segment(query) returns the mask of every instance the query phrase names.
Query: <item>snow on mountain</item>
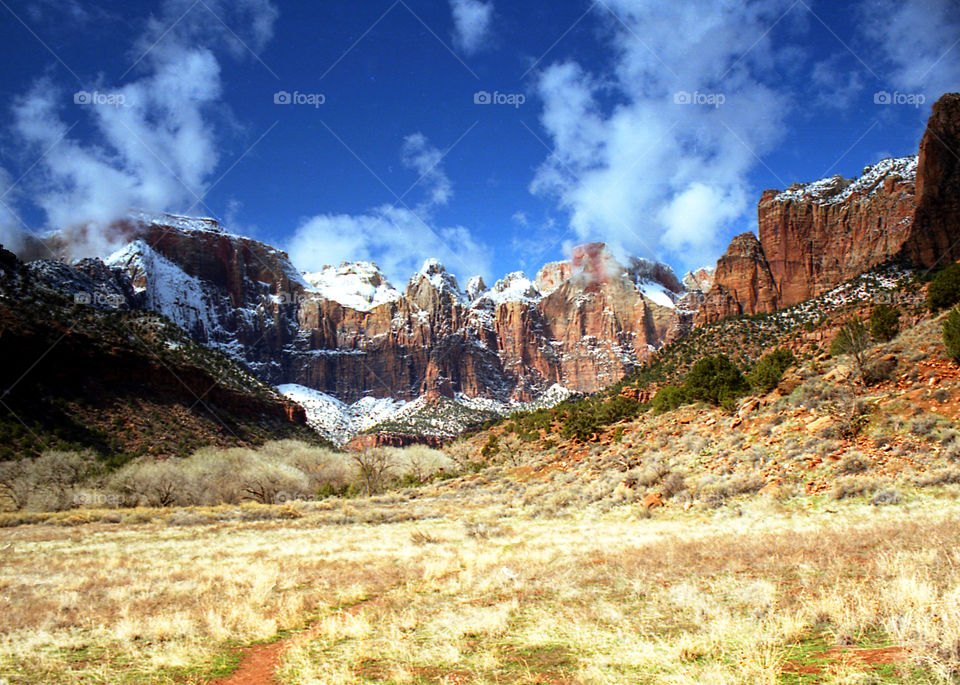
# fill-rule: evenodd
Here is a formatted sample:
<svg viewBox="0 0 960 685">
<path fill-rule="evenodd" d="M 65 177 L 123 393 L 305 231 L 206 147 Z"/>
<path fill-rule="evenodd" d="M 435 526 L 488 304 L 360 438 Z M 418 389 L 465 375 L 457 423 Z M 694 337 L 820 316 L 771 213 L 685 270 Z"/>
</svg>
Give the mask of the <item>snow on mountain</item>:
<svg viewBox="0 0 960 685">
<path fill-rule="evenodd" d="M 319 272 L 304 274 L 304 279 L 310 285 L 309 290 L 349 308 L 359 311 L 368 311 L 378 306 L 401 299 L 404 295 L 392 286 L 385 278 L 377 265 L 371 262 L 343 263 L 339 267 L 328 266 Z"/>
<path fill-rule="evenodd" d="M 639 292 L 645 297 L 654 303 L 660 306 L 673 309 L 677 306 L 674 300 L 675 294 L 668 290 L 662 284 L 651 282 L 642 282 L 638 287 Z"/>
<path fill-rule="evenodd" d="M 694 271 L 689 271 L 684 277 L 682 281 L 684 288 L 689 292 L 700 292 L 704 293 L 708 292 L 713 285 L 716 271 L 716 267 L 702 267 Z"/>
<path fill-rule="evenodd" d="M 542 295 L 521 270 L 509 274 L 497 282 L 493 288 L 485 294 L 497 304 L 513 301 L 520 301 L 533 304 L 542 299 Z"/>
<path fill-rule="evenodd" d="M 469 279 L 465 287 L 465 293 L 468 299 L 472 302 L 478 299 L 487 289 L 482 277 L 478 275 Z"/>
<path fill-rule="evenodd" d="M 226 235 L 232 235 L 223 230 L 218 221 L 212 218 L 200 218 L 186 217 L 163 213 L 151 213 L 138 210 L 134 210 L 129 213 L 129 217 L 132 221 L 148 225 L 165 226 L 185 231 L 192 231 L 211 232 Z"/>
<path fill-rule="evenodd" d="M 457 280 L 455 276 L 447 271 L 443 264 L 438 260 L 434 258 L 429 258 L 424 263 L 420 270 L 410 281 L 415 282 L 420 279 L 427 279 L 435 289 L 441 293 L 448 292 L 457 300 L 464 304 L 469 304 L 466 297 L 460 288 Z"/>
<path fill-rule="evenodd" d="M 896 174 L 907 180 L 915 181 L 918 161 L 917 155 L 908 157 L 884 159 L 872 167 L 867 167 L 859 178 L 851 181 L 838 175 L 806 184 L 795 184 L 788 189 L 776 195 L 773 199 L 781 202 L 810 199 L 820 204 L 838 204 L 843 202 L 855 193 L 870 196 L 883 187 L 882 179 L 891 174 Z"/>
<path fill-rule="evenodd" d="M 185 273 L 182 269 L 155 251 L 145 241 L 137 239 L 109 256 L 105 261 L 106 266 L 121 268 L 130 274 L 135 292 L 144 297 L 144 308 L 164 315 L 197 339 L 212 341 L 219 329 L 215 316 L 217 305 L 202 281 Z"/>
<path fill-rule="evenodd" d="M 279 393 L 305 408 L 309 426 L 338 445 L 343 445 L 362 432 L 386 422 L 399 425 L 416 424 L 423 434 L 444 438 L 456 436 L 481 414 L 508 415 L 516 411 L 552 407 L 574 394 L 556 383 L 530 403 L 502 402 L 487 398 L 471 398 L 461 394 L 454 399 L 421 397 L 409 402 L 387 398 L 366 397 L 350 405 L 320 391 L 296 384 L 285 384 L 277 387 Z"/>
<path fill-rule="evenodd" d="M 281 394 L 305 408 L 309 426 L 338 445 L 342 445 L 361 432 L 389 418 L 408 405 L 408 403 L 388 398 L 378 398 L 366 397 L 351 405 L 345 403 L 325 393 L 297 384 L 284 384 L 277 387 Z"/>
</svg>

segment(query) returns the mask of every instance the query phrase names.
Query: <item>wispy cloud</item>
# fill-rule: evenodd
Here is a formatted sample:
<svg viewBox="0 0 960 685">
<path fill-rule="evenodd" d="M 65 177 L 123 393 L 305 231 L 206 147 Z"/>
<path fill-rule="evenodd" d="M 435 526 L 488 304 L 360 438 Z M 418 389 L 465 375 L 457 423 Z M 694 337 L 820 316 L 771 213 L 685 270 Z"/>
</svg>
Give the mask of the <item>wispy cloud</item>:
<svg viewBox="0 0 960 685">
<path fill-rule="evenodd" d="M 437 258 L 462 280 L 477 274 L 489 278 L 491 270 L 490 250 L 474 238 L 469 229 L 460 225 L 444 226 L 435 221 L 435 210 L 447 204 L 453 195 L 453 186 L 443 166 L 443 153 L 419 132 L 405 138 L 401 153 L 402 162 L 418 175 L 419 183 L 414 191 L 425 198 L 410 209 L 405 203 L 383 204 L 361 214 L 319 214 L 303 221 L 286 247 L 295 265 L 305 271 L 318 271 L 324 266 L 349 261 L 363 260 L 376 262 L 393 283 L 402 284 L 416 271 L 427 258 Z"/>
<path fill-rule="evenodd" d="M 97 80 L 82 91 L 64 88 L 48 78 L 39 79 L 29 91 L 16 99 L 12 109 L 12 127 L 27 156 L 43 156 L 25 182 L 36 205 L 45 213 L 47 229 L 84 226 L 87 243 L 74 246 L 77 254 L 102 254 L 115 246 L 101 229 L 133 207 L 159 211 L 193 209 L 197 214 L 204 211 L 199 201 L 221 160 L 217 122 L 227 118 L 220 103 L 223 88 L 218 52 L 240 55 L 246 51 L 240 43 L 261 47 L 271 34 L 276 11 L 270 3 L 259 0 L 245 0 L 231 5 L 215 0 L 193 6 L 181 0 L 167 0 L 158 16 L 151 17 L 131 52 L 136 78 L 119 85 Z M 87 134 L 81 139 L 68 132 L 66 120 L 79 118 L 89 124 Z M 210 12 L 219 12 L 235 29 L 210 16 Z M 244 33 L 246 41 L 233 31 Z"/>
<path fill-rule="evenodd" d="M 572 60 L 551 64 L 539 76 L 537 88 L 544 105 L 541 122 L 548 133 L 554 151 L 539 168 L 530 187 L 535 193 L 555 197 L 569 215 L 570 227 L 579 241 L 601 239 L 622 251 L 683 262 L 688 267 L 711 261 L 722 248 L 721 242 L 732 232 L 751 228 L 755 195 L 747 176 L 781 136 L 790 101 L 772 68 L 774 50 L 769 31 L 791 6 L 789 1 L 733 3 L 715 0 L 692 4 L 658 2 L 654 0 L 609 0 L 605 18 L 614 49 L 613 67 L 607 72 L 591 72 Z"/>
<path fill-rule="evenodd" d="M 454 23 L 454 45 L 467 54 L 472 54 L 478 52 L 486 46 L 490 38 L 494 12 L 494 3 L 482 0 L 450 0 Z"/>
<path fill-rule="evenodd" d="M 864 0 L 860 6 L 866 29 L 867 37 L 873 41 L 874 54 L 885 60 L 880 76 L 891 79 L 887 87 L 925 93 L 928 104 L 946 92 L 954 92 L 960 89 L 960 6 L 952 0 Z"/>
</svg>

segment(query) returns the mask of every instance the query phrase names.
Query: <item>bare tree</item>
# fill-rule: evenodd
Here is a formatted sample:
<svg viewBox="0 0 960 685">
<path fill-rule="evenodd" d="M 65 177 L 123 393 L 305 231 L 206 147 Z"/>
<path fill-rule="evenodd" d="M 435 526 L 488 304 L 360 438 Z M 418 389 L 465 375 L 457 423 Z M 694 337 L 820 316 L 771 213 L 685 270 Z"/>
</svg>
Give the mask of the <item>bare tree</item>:
<svg viewBox="0 0 960 685">
<path fill-rule="evenodd" d="M 364 486 L 365 492 L 368 496 L 379 492 L 393 468 L 389 451 L 381 448 L 364 448 L 363 450 L 352 455 L 352 459 L 358 466 L 361 480 Z"/>
<path fill-rule="evenodd" d="M 871 336 L 863 320 L 858 317 L 854 317 L 841 328 L 832 345 L 834 351 L 853 357 L 860 375 L 861 381 L 865 378 L 865 372 L 866 353 L 871 344 Z"/>
<path fill-rule="evenodd" d="M 0 500 L 6 501 L 6 507 L 15 510 L 23 509 L 26 505 L 30 495 L 35 490 L 35 480 L 32 460 L 13 461 L 0 462 Z"/>
</svg>

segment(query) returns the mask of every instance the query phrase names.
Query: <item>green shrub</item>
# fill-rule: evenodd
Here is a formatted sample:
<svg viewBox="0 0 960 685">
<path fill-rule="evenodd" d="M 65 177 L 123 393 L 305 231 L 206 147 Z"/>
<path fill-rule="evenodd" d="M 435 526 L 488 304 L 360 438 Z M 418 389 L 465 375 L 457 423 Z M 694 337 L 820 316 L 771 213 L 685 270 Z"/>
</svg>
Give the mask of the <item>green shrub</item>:
<svg viewBox="0 0 960 685">
<path fill-rule="evenodd" d="M 689 402 L 685 387 L 673 385 L 667 385 L 660 389 L 654 398 L 652 403 L 654 410 L 658 413 L 663 413 L 677 408 Z"/>
<path fill-rule="evenodd" d="M 587 441 L 595 435 L 598 429 L 598 423 L 596 417 L 589 407 L 587 409 L 571 413 L 563 422 L 560 432 L 563 437 L 569 439 L 576 439 L 582 441 Z"/>
<path fill-rule="evenodd" d="M 641 404 L 636 400 L 627 396 L 618 395 L 601 405 L 597 412 L 597 418 L 599 423 L 603 425 L 608 425 L 624 419 L 635 417 L 639 412 Z"/>
<path fill-rule="evenodd" d="M 931 312 L 937 312 L 955 305 L 960 301 L 960 264 L 953 263 L 935 274 L 929 286 L 927 304 Z"/>
<path fill-rule="evenodd" d="M 785 370 L 796 363 L 796 358 L 790 350 L 779 348 L 765 356 L 758 361 L 747 377 L 750 384 L 756 391 L 765 394 L 774 389 L 779 383 Z"/>
<path fill-rule="evenodd" d="M 899 333 L 900 325 L 900 313 L 898 309 L 887 304 L 881 303 L 875 307 L 871 313 L 869 321 L 871 334 L 874 340 L 878 342 L 886 342 L 891 340 Z"/>
<path fill-rule="evenodd" d="M 942 334 L 948 357 L 960 365 L 960 309 L 954 309 L 943 324 L 943 330 Z"/>
<path fill-rule="evenodd" d="M 695 363 L 686 377 L 684 385 L 689 399 L 705 401 L 717 405 L 734 401 L 749 390 L 749 385 L 740 371 L 725 354 L 704 358 Z"/>
</svg>

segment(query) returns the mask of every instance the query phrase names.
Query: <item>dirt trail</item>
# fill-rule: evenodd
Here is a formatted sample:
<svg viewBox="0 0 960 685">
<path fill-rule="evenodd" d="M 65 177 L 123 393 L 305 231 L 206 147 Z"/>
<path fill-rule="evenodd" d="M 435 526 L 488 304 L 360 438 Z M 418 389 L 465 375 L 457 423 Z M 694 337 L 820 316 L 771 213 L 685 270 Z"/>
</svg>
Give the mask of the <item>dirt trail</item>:
<svg viewBox="0 0 960 685">
<path fill-rule="evenodd" d="M 239 665 L 230 675 L 209 681 L 207 685 L 280 685 L 276 673 L 284 653 L 293 646 L 310 640 L 318 635 L 322 626 L 318 619 L 298 633 L 272 643 L 253 645 L 240 650 L 241 656 Z M 363 599 L 340 609 L 337 613 L 354 614 L 366 606 L 380 599 L 383 594 Z"/>
</svg>

